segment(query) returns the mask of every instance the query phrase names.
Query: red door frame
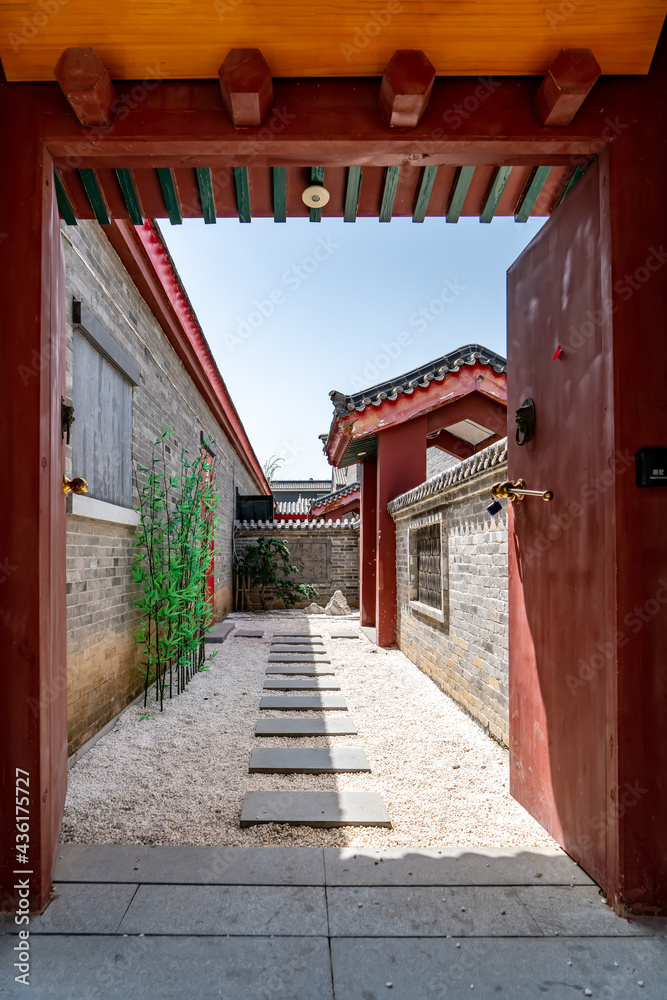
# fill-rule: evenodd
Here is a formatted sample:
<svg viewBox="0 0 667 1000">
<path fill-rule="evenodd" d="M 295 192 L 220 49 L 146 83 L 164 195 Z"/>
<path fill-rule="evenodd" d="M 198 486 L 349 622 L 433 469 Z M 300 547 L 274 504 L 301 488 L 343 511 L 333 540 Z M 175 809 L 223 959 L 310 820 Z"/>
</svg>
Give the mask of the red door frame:
<svg viewBox="0 0 667 1000">
<path fill-rule="evenodd" d="M 295 114 L 283 130 L 263 137 L 256 129 L 236 133 L 223 114 L 217 81 L 166 82 L 149 92 L 141 106 L 103 132 L 81 129 L 55 84 L 0 85 L 0 103 L 7 146 L 0 165 L 3 197 L 0 207 L 0 297 L 4 308 L 3 379 L 6 438 L 9 445 L 7 488 L 0 493 L 0 556 L 5 568 L 0 625 L 10 719 L 0 730 L 2 780 L 0 857 L 4 908 L 16 905 L 14 798 L 16 767 L 31 771 L 31 908 L 40 910 L 48 900 L 66 786 L 65 615 L 65 510 L 61 488 L 64 460 L 59 411 L 63 385 L 62 253 L 52 185 L 52 158 L 71 167 L 151 166 L 166 159 L 173 167 L 299 164 L 303 165 L 398 164 L 567 163 L 609 147 L 609 254 L 613 288 L 618 287 L 613 359 L 615 442 L 623 450 L 655 443 L 664 422 L 664 366 L 659 345 L 646 361 L 638 360 L 637 330 L 656 346 L 664 312 L 665 278 L 660 272 L 643 281 L 651 253 L 663 254 L 662 220 L 667 217 L 663 98 L 667 61 L 661 41 L 652 73 L 646 78 L 603 79 L 570 128 L 541 129 L 532 109 L 536 80 L 505 80 L 453 135 L 442 135 L 441 120 L 454 98 L 463 100 L 478 81 L 437 80 L 427 115 L 415 130 L 388 130 L 376 114 L 377 81 L 275 81 L 276 104 Z M 656 792 L 616 819 L 617 850 L 606 888 L 615 905 L 645 910 L 667 906 L 664 851 L 665 789 L 657 776 L 667 773 L 663 732 L 667 691 L 663 651 L 667 642 L 663 615 L 655 615 L 614 654 L 618 712 L 608 723 L 617 751 L 618 789 L 635 774 Z M 621 626 L 634 604 L 651 600 L 664 570 L 664 505 L 657 489 L 641 498 L 627 477 L 614 489 L 617 594 L 616 621 Z M 132 83 L 116 85 L 132 106 Z"/>
</svg>

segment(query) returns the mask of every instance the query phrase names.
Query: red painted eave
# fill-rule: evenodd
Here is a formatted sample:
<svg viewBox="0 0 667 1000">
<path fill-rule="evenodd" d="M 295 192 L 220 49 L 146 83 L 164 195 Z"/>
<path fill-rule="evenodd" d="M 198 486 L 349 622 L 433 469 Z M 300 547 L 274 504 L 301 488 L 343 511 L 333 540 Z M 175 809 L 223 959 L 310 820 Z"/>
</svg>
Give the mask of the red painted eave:
<svg viewBox="0 0 667 1000">
<path fill-rule="evenodd" d="M 155 316 L 169 341 L 253 480 L 262 494 L 271 494 L 269 486 L 194 313 L 189 303 L 169 254 L 154 226 L 147 220 L 141 227 L 119 220 L 103 229 L 142 296 Z"/>
<path fill-rule="evenodd" d="M 341 508 L 346 508 L 354 503 L 360 503 L 360 490 L 358 489 L 345 494 L 345 495 L 330 502 L 331 503 L 311 507 L 310 513 L 311 517 L 320 517 L 325 516 L 335 511 L 341 510 Z"/>
</svg>

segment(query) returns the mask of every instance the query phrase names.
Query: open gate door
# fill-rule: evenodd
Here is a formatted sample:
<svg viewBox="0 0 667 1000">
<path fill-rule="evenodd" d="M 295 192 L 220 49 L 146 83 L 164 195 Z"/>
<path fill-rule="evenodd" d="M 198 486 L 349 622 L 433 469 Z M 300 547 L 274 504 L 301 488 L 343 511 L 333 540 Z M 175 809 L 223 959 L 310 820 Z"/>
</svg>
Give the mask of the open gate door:
<svg viewBox="0 0 667 1000">
<path fill-rule="evenodd" d="M 596 161 L 508 272 L 508 358 L 509 478 L 525 480 L 525 489 L 554 491 L 551 503 L 532 496 L 509 504 L 509 677 L 511 793 L 598 882 L 606 884 L 607 853 L 613 824 L 607 822 L 607 784 L 612 774 L 614 734 L 607 730 L 607 720 L 616 718 L 612 698 L 614 657 L 606 655 L 615 623 L 608 610 L 614 606 L 611 526 L 614 472 L 613 413 L 611 402 L 611 313 L 605 203 L 608 186 L 600 183 L 600 167 Z M 527 399 L 534 400 L 536 417 L 533 437 L 522 446 L 515 441 L 514 412 Z"/>
</svg>

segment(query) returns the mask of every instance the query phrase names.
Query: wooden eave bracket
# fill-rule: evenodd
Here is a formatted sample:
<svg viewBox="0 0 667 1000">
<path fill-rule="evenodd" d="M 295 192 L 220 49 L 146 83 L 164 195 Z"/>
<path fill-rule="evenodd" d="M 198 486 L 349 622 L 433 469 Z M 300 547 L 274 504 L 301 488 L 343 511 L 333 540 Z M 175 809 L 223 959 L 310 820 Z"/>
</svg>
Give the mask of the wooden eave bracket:
<svg viewBox="0 0 667 1000">
<path fill-rule="evenodd" d="M 558 55 L 547 72 L 535 98 L 535 108 L 542 125 L 546 127 L 564 127 L 570 124 L 601 74 L 601 69 L 591 50 L 587 49 L 561 49 Z"/>
<path fill-rule="evenodd" d="M 108 125 L 113 120 L 117 95 L 109 74 L 100 58 L 92 47 L 71 47 L 64 50 L 54 70 L 55 76 L 65 96 L 81 124 L 87 127 Z"/>
<path fill-rule="evenodd" d="M 390 127 L 415 128 L 418 124 L 427 107 L 435 78 L 435 68 L 422 50 L 395 50 L 383 74 L 378 105 L 380 113 Z"/>
<path fill-rule="evenodd" d="M 273 85 L 271 72 L 260 50 L 251 48 L 245 49 L 231 49 L 218 71 L 222 96 L 226 111 L 235 127 L 259 127 L 273 104 Z"/>
</svg>

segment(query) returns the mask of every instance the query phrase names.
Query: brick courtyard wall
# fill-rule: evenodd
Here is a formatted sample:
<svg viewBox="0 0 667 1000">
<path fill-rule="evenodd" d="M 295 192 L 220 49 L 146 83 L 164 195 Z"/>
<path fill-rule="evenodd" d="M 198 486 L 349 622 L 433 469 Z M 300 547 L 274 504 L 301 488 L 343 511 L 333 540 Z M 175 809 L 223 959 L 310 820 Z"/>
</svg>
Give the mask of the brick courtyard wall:
<svg viewBox="0 0 667 1000">
<path fill-rule="evenodd" d="M 81 300 L 141 372 L 140 384 L 133 388 L 132 458 L 136 466 L 145 467 L 149 463 L 152 442 L 168 426 L 175 428 L 167 459 L 175 463 L 184 445 L 193 459 L 199 452 L 201 430 L 216 445 L 215 476 L 219 496 L 214 569 L 216 619 L 222 619 L 232 608 L 232 542 L 236 487 L 244 495 L 258 492 L 242 462 L 191 381 L 185 369 L 97 223 L 80 221 L 76 227 L 62 227 L 67 279 L 67 396 L 72 397 L 73 359 L 72 299 Z M 131 573 L 135 527 L 122 523 L 122 508 L 105 520 L 67 513 L 68 740 L 70 754 L 138 695 L 143 683 L 138 669 L 141 654 L 132 637 L 139 623 L 133 603 L 139 595 Z M 81 474 L 72 467 L 72 446 L 67 449 L 67 476 Z M 72 437 L 83 430 L 75 415 Z M 136 487 L 133 487 L 133 507 L 138 507 Z"/>
<path fill-rule="evenodd" d="M 508 628 L 507 527 L 505 504 L 499 514 L 492 518 L 485 509 L 491 501 L 490 486 L 507 478 L 506 440 L 495 444 L 388 504 L 397 527 L 398 644 L 400 649 L 502 744 L 508 745 Z M 410 534 L 427 525 L 441 525 L 441 561 L 445 586 L 442 608 L 433 612 L 415 605 L 415 534 L 412 535 L 412 589 L 410 583 Z"/>
<path fill-rule="evenodd" d="M 311 599 L 321 605 L 326 605 L 336 589 L 341 591 L 351 607 L 359 607 L 359 518 L 338 521 L 310 521 L 237 522 L 235 537 L 236 552 L 240 555 L 261 536 L 268 538 L 275 537 L 287 543 L 293 563 L 300 571 L 291 578 L 297 583 L 309 583 L 317 588 L 319 596 Z M 282 603 L 271 595 L 267 603 L 268 608 L 282 607 Z M 255 589 L 250 595 L 254 608 L 260 608 L 259 596 Z M 310 599 L 298 603 L 295 607 L 303 607 L 311 603 Z"/>
</svg>

